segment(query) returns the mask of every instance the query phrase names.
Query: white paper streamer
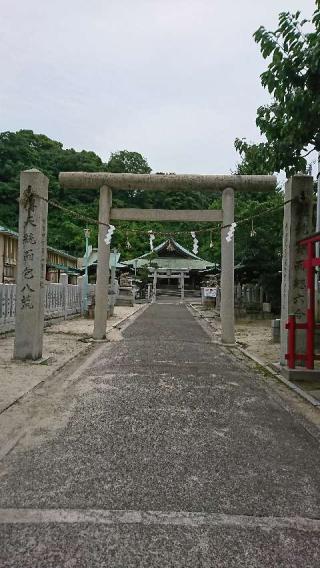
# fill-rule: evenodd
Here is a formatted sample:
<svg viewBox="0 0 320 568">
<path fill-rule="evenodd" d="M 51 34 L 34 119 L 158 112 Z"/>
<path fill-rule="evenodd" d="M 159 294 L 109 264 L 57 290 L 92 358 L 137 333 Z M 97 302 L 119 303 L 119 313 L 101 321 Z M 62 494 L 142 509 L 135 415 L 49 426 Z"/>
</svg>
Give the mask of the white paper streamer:
<svg viewBox="0 0 320 568">
<path fill-rule="evenodd" d="M 196 239 L 196 235 L 195 231 L 191 231 L 191 236 L 193 239 L 193 249 L 192 249 L 194 254 L 197 254 L 198 252 L 198 242 L 199 242 L 197 238 Z"/>
<path fill-rule="evenodd" d="M 226 237 L 226 241 L 229 242 L 231 242 L 233 238 L 236 226 L 237 226 L 237 223 L 233 222 L 230 226 L 228 233 Z"/>
<path fill-rule="evenodd" d="M 150 230 L 148 231 L 149 237 L 150 249 L 152 253 L 154 249 L 153 245 L 153 242 L 155 238 L 155 236 L 152 230 Z"/>
<path fill-rule="evenodd" d="M 106 234 L 104 241 L 107 246 L 111 244 L 111 242 L 112 236 L 115 230 L 115 226 L 111 225 L 110 224 Z"/>
</svg>

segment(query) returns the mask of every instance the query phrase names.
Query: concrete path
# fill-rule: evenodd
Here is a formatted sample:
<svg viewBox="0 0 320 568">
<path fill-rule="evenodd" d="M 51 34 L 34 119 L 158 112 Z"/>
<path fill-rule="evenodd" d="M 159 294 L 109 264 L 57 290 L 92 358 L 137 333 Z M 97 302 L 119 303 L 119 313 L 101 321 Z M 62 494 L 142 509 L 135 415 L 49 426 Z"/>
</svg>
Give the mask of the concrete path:
<svg viewBox="0 0 320 568">
<path fill-rule="evenodd" d="M 69 377 L 62 396 L 59 383 L 45 386 L 24 404 L 34 405 L 33 417 L 25 426 L 25 435 L 2 461 L 0 484 L 0 564 L 2 568 L 70 568 L 172 568 L 225 568 L 315 568 L 320 566 L 320 464 L 319 443 L 275 398 L 266 392 L 254 375 L 241 369 L 227 353 L 213 343 L 184 305 L 153 304 L 113 343 L 103 344 L 81 369 Z"/>
</svg>

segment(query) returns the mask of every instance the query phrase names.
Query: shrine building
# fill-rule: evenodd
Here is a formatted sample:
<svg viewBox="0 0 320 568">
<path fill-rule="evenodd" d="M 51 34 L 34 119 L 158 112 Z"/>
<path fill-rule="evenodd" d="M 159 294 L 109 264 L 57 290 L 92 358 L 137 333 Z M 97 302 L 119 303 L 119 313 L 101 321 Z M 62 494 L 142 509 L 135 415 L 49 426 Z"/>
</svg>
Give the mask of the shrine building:
<svg viewBox="0 0 320 568">
<path fill-rule="evenodd" d="M 182 279 L 183 281 L 186 294 L 198 292 L 200 296 L 201 282 L 210 274 L 214 274 L 220 272 L 220 266 L 216 264 L 201 258 L 181 245 L 171 237 L 154 248 L 153 253 L 148 252 L 139 257 L 129 260 L 123 262 L 123 264 L 136 271 L 145 266 L 149 267 L 150 279 L 154 279 L 154 274 L 156 270 L 157 288 L 157 294 L 173 294 L 180 293 Z"/>
</svg>

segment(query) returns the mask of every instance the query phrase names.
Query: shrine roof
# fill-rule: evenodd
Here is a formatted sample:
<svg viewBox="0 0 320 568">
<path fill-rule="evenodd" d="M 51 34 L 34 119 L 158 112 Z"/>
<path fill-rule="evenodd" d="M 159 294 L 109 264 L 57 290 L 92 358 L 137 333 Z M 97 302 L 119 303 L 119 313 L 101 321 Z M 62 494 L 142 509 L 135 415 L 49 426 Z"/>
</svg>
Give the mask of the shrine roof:
<svg viewBox="0 0 320 568">
<path fill-rule="evenodd" d="M 179 270 L 185 269 L 190 270 L 204 270 L 207 268 L 214 268 L 215 264 L 198 256 L 181 245 L 174 238 L 170 238 L 153 248 L 153 252 L 157 254 L 156 258 L 152 259 L 155 264 L 160 268 L 174 269 Z M 149 263 L 150 259 L 150 251 L 137 258 L 125 261 L 124 264 L 131 266 L 135 266 L 138 268 Z"/>
</svg>

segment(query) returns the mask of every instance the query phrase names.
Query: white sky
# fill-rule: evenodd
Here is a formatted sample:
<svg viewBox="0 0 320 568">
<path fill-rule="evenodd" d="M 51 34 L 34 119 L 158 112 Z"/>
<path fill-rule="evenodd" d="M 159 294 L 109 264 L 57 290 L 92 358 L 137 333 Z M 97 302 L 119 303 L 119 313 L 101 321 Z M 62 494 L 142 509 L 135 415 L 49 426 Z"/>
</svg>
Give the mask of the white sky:
<svg viewBox="0 0 320 568">
<path fill-rule="evenodd" d="M 259 74 L 267 67 L 252 37 L 253 32 L 262 24 L 269 29 L 275 29 L 279 12 L 301 10 L 307 18 L 312 14 L 315 4 L 312 0 L 8 0 L 0 0 L 1 48 L 0 131 L 30 129 L 62 142 L 65 147 L 94 150 L 106 161 L 112 151 L 126 149 L 141 152 L 154 170 L 181 173 L 226 173 L 235 168 L 237 157 L 233 145 L 235 137 L 245 137 L 252 141 L 259 140 L 259 133 L 255 125 L 256 108 L 268 101 L 268 95 L 260 85 Z"/>
</svg>

